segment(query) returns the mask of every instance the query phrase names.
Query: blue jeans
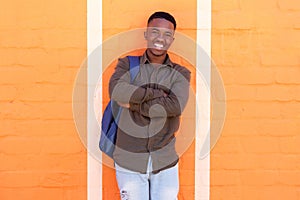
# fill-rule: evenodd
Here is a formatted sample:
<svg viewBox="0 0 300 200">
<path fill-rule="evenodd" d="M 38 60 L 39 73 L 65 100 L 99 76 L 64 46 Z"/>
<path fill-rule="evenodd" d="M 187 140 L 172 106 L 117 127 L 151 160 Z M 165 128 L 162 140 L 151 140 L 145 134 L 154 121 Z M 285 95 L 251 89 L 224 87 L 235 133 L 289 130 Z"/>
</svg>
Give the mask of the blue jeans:
<svg viewBox="0 0 300 200">
<path fill-rule="evenodd" d="M 177 200 L 177 197 L 179 189 L 179 185 L 178 164 L 168 169 L 163 170 L 156 174 L 151 173 L 151 160 L 149 160 L 148 169 L 146 174 L 142 174 L 138 172 L 131 171 L 127 169 L 121 167 L 115 163 L 116 173 L 116 178 L 118 183 L 119 191 L 120 189 L 121 200 Z"/>
</svg>

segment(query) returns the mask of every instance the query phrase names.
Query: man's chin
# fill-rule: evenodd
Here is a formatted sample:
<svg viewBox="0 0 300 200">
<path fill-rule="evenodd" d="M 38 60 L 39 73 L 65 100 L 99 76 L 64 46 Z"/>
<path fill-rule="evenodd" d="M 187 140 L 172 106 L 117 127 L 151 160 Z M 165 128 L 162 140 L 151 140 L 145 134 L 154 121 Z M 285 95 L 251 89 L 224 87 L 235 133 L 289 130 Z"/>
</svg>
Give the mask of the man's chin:
<svg viewBox="0 0 300 200">
<path fill-rule="evenodd" d="M 165 55 L 167 51 L 162 49 L 151 48 L 150 50 L 153 55 L 156 56 L 161 56 Z"/>
</svg>

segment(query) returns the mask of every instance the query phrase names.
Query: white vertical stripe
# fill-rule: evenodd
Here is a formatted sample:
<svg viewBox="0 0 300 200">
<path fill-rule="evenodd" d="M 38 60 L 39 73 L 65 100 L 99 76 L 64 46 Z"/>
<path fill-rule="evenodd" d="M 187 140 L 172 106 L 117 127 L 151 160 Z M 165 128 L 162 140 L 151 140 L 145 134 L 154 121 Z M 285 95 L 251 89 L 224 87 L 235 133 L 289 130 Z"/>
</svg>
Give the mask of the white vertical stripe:
<svg viewBox="0 0 300 200">
<path fill-rule="evenodd" d="M 210 94 L 210 90 L 208 95 L 202 95 L 208 92 L 203 90 L 210 88 L 211 64 L 210 60 L 211 54 L 211 0 L 197 0 L 197 46 L 196 61 L 197 71 L 201 73 L 196 73 L 196 86 L 197 90 L 196 95 L 196 101 L 210 108 Z M 200 155 L 201 149 L 203 152 L 203 135 L 199 134 L 207 134 L 208 138 L 207 143 L 204 148 L 210 148 L 209 134 L 210 126 L 210 110 L 209 108 L 208 112 L 201 113 L 200 115 L 196 114 L 196 122 L 200 121 L 196 125 L 196 131 L 195 164 L 195 200 L 209 200 L 210 196 L 210 153 L 206 157 L 200 159 Z M 203 87 L 203 81 L 201 80 L 205 80 L 207 87 Z"/>
<path fill-rule="evenodd" d="M 100 49 L 98 57 L 100 66 L 96 67 L 92 67 L 91 62 L 94 62 L 91 60 L 87 60 L 88 65 L 87 70 L 88 93 L 87 118 L 88 116 L 87 123 L 87 149 L 88 147 L 87 156 L 87 200 L 102 200 L 102 165 L 89 154 L 89 149 L 95 149 L 90 146 L 94 145 L 92 141 L 92 128 L 95 122 L 94 111 L 93 106 L 91 102 L 93 102 L 95 85 L 97 82 L 98 77 L 94 77 L 97 75 L 102 74 L 102 67 L 101 63 L 102 59 L 102 52 Z M 87 56 L 91 54 L 102 42 L 102 0 L 87 0 L 87 43 L 88 47 Z M 100 101 L 102 101 L 102 93 L 100 93 Z M 102 87 L 100 84 L 100 89 L 102 92 Z M 102 113 L 101 109 L 99 113 Z M 102 108 L 100 105 L 100 109 Z"/>
</svg>

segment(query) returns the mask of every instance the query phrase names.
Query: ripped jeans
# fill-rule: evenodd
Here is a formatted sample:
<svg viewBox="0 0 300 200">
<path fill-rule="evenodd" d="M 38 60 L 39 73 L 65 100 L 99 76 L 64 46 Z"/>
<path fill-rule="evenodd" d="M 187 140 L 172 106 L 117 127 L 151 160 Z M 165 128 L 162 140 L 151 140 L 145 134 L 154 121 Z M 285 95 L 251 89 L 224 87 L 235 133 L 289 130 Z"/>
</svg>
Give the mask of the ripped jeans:
<svg viewBox="0 0 300 200">
<path fill-rule="evenodd" d="M 143 174 L 136 172 L 131 171 L 121 167 L 115 163 L 116 172 L 116 176 L 121 197 L 121 200 L 177 200 L 177 196 L 179 191 L 179 183 L 178 166 L 178 162 L 175 166 L 165 170 L 163 170 L 156 174 L 150 172 Z M 151 167 L 151 160 L 149 164 Z"/>
</svg>

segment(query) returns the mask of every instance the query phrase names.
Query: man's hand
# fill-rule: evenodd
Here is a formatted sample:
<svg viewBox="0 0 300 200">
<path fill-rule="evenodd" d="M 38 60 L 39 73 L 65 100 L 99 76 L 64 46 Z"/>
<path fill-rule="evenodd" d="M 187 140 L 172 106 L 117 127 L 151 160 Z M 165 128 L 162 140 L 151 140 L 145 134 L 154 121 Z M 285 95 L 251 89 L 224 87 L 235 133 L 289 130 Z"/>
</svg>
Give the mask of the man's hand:
<svg viewBox="0 0 300 200">
<path fill-rule="evenodd" d="M 123 107 L 124 108 L 129 108 L 131 106 L 127 103 L 125 103 L 117 102 L 119 106 Z"/>
</svg>

